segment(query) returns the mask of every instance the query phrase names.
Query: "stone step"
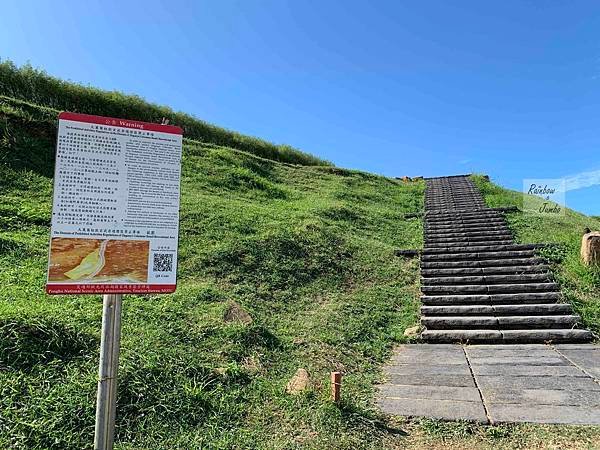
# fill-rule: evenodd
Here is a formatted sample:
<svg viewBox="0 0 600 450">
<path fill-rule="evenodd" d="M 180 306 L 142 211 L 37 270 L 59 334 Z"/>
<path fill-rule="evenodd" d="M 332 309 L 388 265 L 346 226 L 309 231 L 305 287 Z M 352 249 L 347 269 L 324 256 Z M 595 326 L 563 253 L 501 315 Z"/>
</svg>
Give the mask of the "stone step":
<svg viewBox="0 0 600 450">
<path fill-rule="evenodd" d="M 447 189 L 442 189 L 426 190 L 425 200 L 444 198 L 455 198 L 482 199 L 481 194 L 477 191 L 469 187 L 454 187 Z"/>
<path fill-rule="evenodd" d="M 453 225 L 441 227 L 433 226 L 428 226 L 425 222 L 424 229 L 424 236 L 450 236 L 454 234 L 463 234 L 485 233 L 491 231 L 501 231 L 507 234 L 512 233 L 508 226 L 500 223 L 496 224 L 489 224 L 476 227 L 467 227 L 460 225 Z"/>
<path fill-rule="evenodd" d="M 425 201 L 429 203 L 440 203 L 442 207 L 447 209 L 451 206 L 453 202 L 458 203 L 465 203 L 466 207 L 470 207 L 474 209 L 485 209 L 487 208 L 481 196 L 467 192 L 463 194 L 458 194 L 455 192 L 448 192 L 446 193 L 435 193 L 432 195 L 426 195 Z"/>
<path fill-rule="evenodd" d="M 459 189 L 476 188 L 476 186 L 472 183 L 470 179 L 466 178 L 469 175 L 458 175 L 454 176 L 433 178 L 426 178 L 426 189 Z"/>
<path fill-rule="evenodd" d="M 439 207 L 434 209 L 468 209 L 479 210 L 487 208 L 484 202 L 480 197 L 473 195 L 460 196 L 449 194 L 439 194 L 441 195 L 427 196 L 425 200 L 425 204 L 432 204 L 439 205 Z M 459 208 L 454 207 L 455 203 L 463 205 Z"/>
<path fill-rule="evenodd" d="M 548 329 L 526 330 L 498 330 L 471 329 L 467 330 L 426 330 L 420 335 L 424 341 L 430 343 L 457 343 L 461 342 L 478 343 L 536 343 L 559 342 L 588 342 L 592 339 L 592 335 L 589 331 L 580 329 Z"/>
<path fill-rule="evenodd" d="M 453 202 L 459 202 L 466 203 L 467 206 L 473 207 L 477 206 L 481 209 L 488 207 L 484 203 L 480 195 L 466 191 L 464 193 L 450 192 L 434 192 L 427 194 L 424 201 L 431 203 L 439 203 L 447 209 Z"/>
<path fill-rule="evenodd" d="M 492 208 L 485 207 L 478 207 L 478 205 L 473 205 L 464 209 L 451 208 L 431 209 L 426 211 L 427 214 L 432 216 L 443 215 L 449 215 L 472 214 L 479 214 L 492 213 L 498 213 L 502 214 L 502 212 Z"/>
<path fill-rule="evenodd" d="M 421 278 L 421 284 L 429 286 L 436 285 L 472 285 L 483 284 L 487 285 L 494 284 L 519 283 L 534 282 L 546 282 L 550 281 L 550 273 L 543 273 L 541 274 L 529 274 L 507 275 L 466 276 L 442 277 L 425 277 Z"/>
<path fill-rule="evenodd" d="M 455 240 L 444 240 L 443 238 L 432 240 L 425 238 L 424 249 L 442 249 L 445 247 L 449 248 L 466 247 L 488 246 L 513 245 L 515 244 L 514 240 L 508 236 L 497 236 L 499 237 L 485 238 L 476 238 L 479 240 L 471 240 L 467 238 L 458 238 Z M 439 251 L 434 251 L 433 253 L 442 253 Z"/>
<path fill-rule="evenodd" d="M 580 317 L 576 315 L 542 315 L 520 316 L 421 316 L 421 323 L 427 330 L 445 329 L 443 330 L 462 329 L 533 329 L 574 328 L 580 321 Z"/>
<path fill-rule="evenodd" d="M 475 329 L 471 329 L 469 330 L 426 330 L 421 333 L 421 339 L 428 343 L 502 343 L 502 333 L 497 330 Z"/>
<path fill-rule="evenodd" d="M 435 211 L 439 211 L 439 208 L 435 209 L 431 207 L 433 204 L 425 202 L 425 219 L 428 220 L 449 220 L 447 221 L 458 220 L 481 219 L 490 217 L 497 218 L 504 218 L 504 215 L 500 212 L 492 210 L 483 210 L 479 209 L 479 205 L 475 205 L 471 208 L 467 208 L 469 203 L 454 202 L 451 209 L 444 212 L 433 212 Z"/>
<path fill-rule="evenodd" d="M 506 233 L 501 234 L 497 234 L 485 236 L 467 236 L 469 235 L 457 236 L 439 235 L 433 236 L 425 235 L 424 240 L 426 244 L 436 243 L 437 244 L 446 242 L 449 243 L 457 243 L 464 242 L 468 245 L 497 245 L 499 241 L 509 241 L 509 243 L 514 244 L 512 235 Z M 480 244 L 474 244 L 478 242 Z"/>
<path fill-rule="evenodd" d="M 436 220 L 430 220 L 430 218 L 425 215 L 424 220 L 424 224 L 428 226 L 435 227 L 466 226 L 472 227 L 477 225 L 482 224 L 490 226 L 495 225 L 506 225 L 507 223 L 503 216 L 486 218 L 470 218 L 464 219 L 456 218 L 452 218 Z"/>
<path fill-rule="evenodd" d="M 458 200 L 477 201 L 482 202 L 483 200 L 479 193 L 469 189 L 465 190 L 430 191 L 426 192 L 425 200 L 433 202 L 438 201 L 447 201 Z"/>
<path fill-rule="evenodd" d="M 425 216 L 425 220 L 429 222 L 438 221 L 444 221 L 451 222 L 457 220 L 463 220 L 477 218 L 479 219 L 484 218 L 503 218 L 503 215 L 501 213 L 490 210 L 488 211 L 475 211 L 471 212 L 451 213 L 436 213 L 426 212 Z"/>
<path fill-rule="evenodd" d="M 426 191 L 425 191 L 427 195 L 431 195 L 433 193 L 447 193 L 466 192 L 466 191 L 475 193 L 480 196 L 482 196 L 474 185 L 465 183 L 466 184 L 438 185 L 430 185 L 428 180 Z"/>
<path fill-rule="evenodd" d="M 507 229 L 502 230 L 497 230 L 497 233 L 490 233 L 482 232 L 472 233 L 463 230 L 456 232 L 426 232 L 423 234 L 425 242 L 436 242 L 441 241 L 456 242 L 460 242 L 460 240 L 465 240 L 470 242 L 477 241 L 482 241 L 498 239 L 503 240 L 513 240 L 514 238 L 512 232 Z"/>
<path fill-rule="evenodd" d="M 436 213 L 433 211 L 438 211 L 443 208 L 449 211 L 460 211 L 464 214 L 468 213 L 469 211 L 473 212 L 477 212 L 480 208 L 484 206 L 483 203 L 475 203 L 470 201 L 468 202 L 425 202 L 424 206 L 425 212 L 428 217 L 435 217 Z M 446 217 L 449 219 L 453 219 L 455 217 Z M 443 213 L 448 215 L 448 212 Z"/>
<path fill-rule="evenodd" d="M 431 261 L 421 259 L 421 269 L 431 269 L 464 268 L 501 267 L 531 265 L 546 264 L 541 258 L 535 257 L 521 257 L 519 258 L 492 259 L 474 260 L 467 260 L 451 261 L 447 260 Z"/>
<path fill-rule="evenodd" d="M 486 227 L 478 230 L 464 229 L 459 229 L 455 230 L 451 229 L 445 230 L 429 230 L 425 229 L 424 236 L 428 238 L 443 237 L 471 237 L 499 235 L 508 235 L 512 236 L 512 231 L 505 225 L 496 228 Z"/>
<path fill-rule="evenodd" d="M 439 195 L 428 197 L 425 201 L 425 205 L 438 205 L 436 209 L 454 209 L 456 210 L 461 209 L 484 210 L 486 206 L 481 198 L 476 196 L 459 197 L 451 195 Z M 461 204 L 460 209 L 453 206 L 457 204 Z M 432 207 L 428 209 L 434 210 Z"/>
<path fill-rule="evenodd" d="M 443 200 L 441 201 L 426 201 L 424 205 L 426 212 L 436 211 L 442 209 L 458 211 L 464 211 L 469 210 L 475 211 L 479 210 L 485 206 L 483 202 L 479 201 L 455 201 Z"/>
<path fill-rule="evenodd" d="M 512 235 L 508 233 L 504 232 L 505 233 L 496 233 L 484 235 L 470 235 L 466 233 L 461 233 L 458 235 L 443 234 L 431 235 L 425 234 L 425 242 L 429 242 L 433 243 L 438 242 L 481 242 L 503 240 L 512 240 Z"/>
<path fill-rule="evenodd" d="M 421 295 L 421 301 L 423 305 L 439 306 L 448 305 L 454 306 L 459 305 L 483 305 L 487 304 L 491 305 L 500 304 L 539 304 L 556 303 L 560 301 L 561 297 L 559 292 L 531 292 L 529 293 L 514 293 L 492 294 L 455 294 L 433 295 Z"/>
<path fill-rule="evenodd" d="M 523 258 L 530 258 L 534 256 L 534 250 L 510 250 L 508 251 L 498 251 L 476 252 L 469 252 L 461 253 L 457 252 L 433 254 L 423 254 L 421 257 L 421 261 L 427 262 L 440 261 L 459 261 L 463 260 L 470 261 L 493 260 Z"/>
<path fill-rule="evenodd" d="M 474 224 L 453 223 L 441 224 L 432 224 L 424 221 L 424 236 L 439 235 L 452 237 L 453 234 L 459 234 L 474 235 L 477 233 L 483 233 L 480 235 L 485 235 L 492 231 L 500 231 L 504 233 L 512 233 L 506 222 L 490 222 Z"/>
<path fill-rule="evenodd" d="M 505 231 L 499 231 L 492 233 L 425 233 L 425 242 L 459 242 L 464 240 L 470 242 L 484 241 L 492 239 L 512 239 L 512 234 Z"/>
<path fill-rule="evenodd" d="M 480 247 L 485 246 L 489 247 L 496 246 L 505 246 L 514 245 L 514 240 L 507 238 L 503 239 L 496 239 L 481 241 L 469 241 L 464 239 L 460 241 L 430 241 L 426 240 L 424 244 L 424 248 L 422 253 L 428 254 L 443 253 L 457 253 L 462 251 L 455 252 L 454 249 L 467 248 L 474 249 L 470 252 L 478 252 L 480 251 L 474 247 Z"/>
<path fill-rule="evenodd" d="M 426 194 L 429 194 L 433 192 L 449 192 L 470 191 L 476 193 L 477 195 L 481 195 L 477 187 L 474 185 L 466 181 L 456 182 L 445 184 L 437 184 L 437 181 L 433 180 L 427 180 Z"/>
<path fill-rule="evenodd" d="M 422 251 L 423 255 L 446 254 L 467 253 L 485 253 L 492 252 L 511 251 L 534 250 L 538 247 L 534 244 L 519 244 L 512 243 L 508 244 L 478 245 L 460 247 L 436 248 L 426 248 Z"/>
<path fill-rule="evenodd" d="M 463 210 L 459 209 L 451 209 L 445 208 L 447 209 L 430 210 L 426 211 L 427 214 L 436 215 L 452 214 L 452 215 L 456 214 L 460 214 L 467 213 L 472 214 L 480 212 L 494 212 L 503 213 L 503 211 L 495 208 L 484 207 L 482 208 L 471 207 Z"/>
<path fill-rule="evenodd" d="M 470 228 L 466 230 L 455 231 L 447 230 L 433 231 L 429 231 L 425 230 L 424 235 L 427 237 L 466 237 L 468 238 L 481 236 L 482 237 L 488 237 L 494 235 L 512 234 L 510 230 L 506 225 L 495 227 L 485 227 L 479 231 L 475 231 Z"/>
<path fill-rule="evenodd" d="M 427 191 L 426 194 L 425 199 L 430 201 L 449 200 L 467 200 L 482 201 L 483 199 L 479 193 L 471 189 L 461 189 L 457 190 L 443 190 Z"/>
<path fill-rule="evenodd" d="M 481 196 L 480 192 L 474 185 L 466 183 L 464 184 L 440 185 L 430 185 L 428 180 L 426 191 L 426 195 L 430 195 L 434 193 L 444 193 L 469 192 L 475 193 L 480 196 Z"/>
<path fill-rule="evenodd" d="M 582 329 L 549 329 L 545 330 L 541 329 L 537 329 L 533 330 L 506 330 L 502 332 L 503 336 L 503 342 L 508 343 L 541 343 L 554 342 L 552 343 L 567 342 L 571 343 L 580 342 L 588 342 L 592 340 L 593 336 L 590 331 Z"/>
<path fill-rule="evenodd" d="M 446 208 L 436 209 L 428 209 L 425 214 L 457 214 L 469 212 L 486 211 L 493 211 L 498 212 L 504 214 L 508 212 L 518 212 L 520 208 L 516 207 L 508 207 L 490 208 L 486 206 L 484 207 L 472 207 L 464 209 L 458 209 L 454 208 L 450 209 Z"/>
<path fill-rule="evenodd" d="M 480 305 L 436 306 L 422 306 L 420 310 L 422 316 L 433 316 L 456 315 L 466 316 L 477 315 L 492 315 L 496 316 L 503 315 L 507 316 L 514 315 L 555 315 L 553 314 L 567 315 L 572 314 L 572 308 L 570 304 L 562 303 L 553 303 L 549 304 L 525 304 L 503 305 Z"/>
<path fill-rule="evenodd" d="M 466 198 L 461 198 L 450 195 L 439 195 L 441 196 L 430 197 L 425 200 L 425 205 L 429 206 L 434 205 L 439 206 L 434 209 L 449 209 L 462 210 L 466 209 L 479 210 L 486 208 L 486 207 L 482 199 L 474 196 Z M 455 205 L 460 205 L 460 207 L 456 207 Z M 427 208 L 431 210 L 435 208 Z"/>
<path fill-rule="evenodd" d="M 491 224 L 489 223 L 479 226 L 472 226 L 460 224 L 432 225 L 428 225 L 425 221 L 424 226 L 425 234 L 439 234 L 462 233 L 472 233 L 496 231 L 511 231 L 505 222 L 499 222 Z"/>
<path fill-rule="evenodd" d="M 435 294 L 439 295 L 450 294 L 454 295 L 467 294 L 523 293 L 544 292 L 552 292 L 558 290 L 558 285 L 552 282 L 540 283 L 531 282 L 533 283 L 519 283 L 507 284 L 485 285 L 455 285 L 433 286 L 421 286 L 421 290 L 423 294 Z"/>
<path fill-rule="evenodd" d="M 503 217 L 482 217 L 480 218 L 468 218 L 460 219 L 462 218 L 448 219 L 439 219 L 439 220 L 428 218 L 424 219 L 428 227 L 435 226 L 439 227 L 460 225 L 465 226 L 475 226 L 480 225 L 482 226 L 494 224 L 505 224 L 506 222 Z"/>
<path fill-rule="evenodd" d="M 468 209 L 462 210 L 452 209 L 443 211 L 437 210 L 430 210 L 426 211 L 427 217 L 456 217 L 469 216 L 480 217 L 486 215 L 492 215 L 501 216 L 502 213 L 492 209 L 488 208 L 482 209 Z"/>
<path fill-rule="evenodd" d="M 484 241 L 469 241 L 465 239 L 458 241 L 446 241 L 432 242 L 428 240 L 425 240 L 425 249 L 434 249 L 445 248 L 447 249 L 459 247 L 472 247 L 484 245 L 510 245 L 515 243 L 511 238 L 506 238 L 504 239 L 487 239 Z"/>
<path fill-rule="evenodd" d="M 511 237 L 506 239 L 487 239 L 484 241 L 481 240 L 477 241 L 471 241 L 463 239 L 459 241 L 444 241 L 432 242 L 428 240 L 425 241 L 425 249 L 441 249 L 446 248 L 446 249 L 459 247 L 472 246 L 480 246 L 484 244 L 497 245 L 509 245 L 514 243 Z"/>
<path fill-rule="evenodd" d="M 421 269 L 421 275 L 424 277 L 441 277 L 468 276 L 477 276 L 505 274 L 515 274 L 538 273 L 547 274 L 549 269 L 547 265 L 541 264 L 537 264 L 533 265 L 511 266 L 487 267 L 459 268 L 439 269 Z"/>
</svg>

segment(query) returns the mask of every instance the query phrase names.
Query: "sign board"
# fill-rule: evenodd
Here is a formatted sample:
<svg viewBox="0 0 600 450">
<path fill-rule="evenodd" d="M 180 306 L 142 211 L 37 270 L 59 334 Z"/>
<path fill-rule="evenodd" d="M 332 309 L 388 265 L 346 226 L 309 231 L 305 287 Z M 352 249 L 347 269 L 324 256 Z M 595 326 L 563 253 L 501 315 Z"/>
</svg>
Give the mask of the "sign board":
<svg viewBox="0 0 600 450">
<path fill-rule="evenodd" d="M 182 140 L 182 131 L 179 127 L 128 120 L 62 112 L 59 116 L 50 247 L 46 291 L 50 294 L 170 293 L 175 291 L 176 279 Z"/>
</svg>

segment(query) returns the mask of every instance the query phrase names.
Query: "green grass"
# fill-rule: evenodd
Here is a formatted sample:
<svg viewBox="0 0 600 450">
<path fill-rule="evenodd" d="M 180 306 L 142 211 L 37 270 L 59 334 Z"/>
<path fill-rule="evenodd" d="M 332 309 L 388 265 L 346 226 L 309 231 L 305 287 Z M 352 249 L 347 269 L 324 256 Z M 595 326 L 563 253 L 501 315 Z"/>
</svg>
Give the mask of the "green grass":
<svg viewBox="0 0 600 450">
<path fill-rule="evenodd" d="M 0 60 L 0 96 L 10 97 L 61 111 L 67 111 L 114 117 L 125 117 L 129 119 L 158 123 L 164 118 L 168 118 L 172 124 L 182 127 L 186 137 L 209 144 L 221 145 L 248 152 L 258 156 L 282 162 L 305 165 L 332 165 L 329 162 L 287 145 L 277 145 L 261 139 L 245 135 L 210 124 L 187 114 L 174 111 L 168 107 L 152 104 L 135 95 L 128 95 L 115 91 L 106 91 L 55 78 L 29 65 L 18 67 L 8 60 Z"/>
<path fill-rule="evenodd" d="M 586 227 L 595 230 L 600 230 L 600 218 L 590 217 L 566 208 L 563 215 L 553 215 L 535 216 L 522 211 L 523 203 L 523 193 L 505 189 L 486 180 L 481 176 L 472 176 L 474 181 L 482 192 L 488 205 L 494 207 L 516 206 L 520 211 L 506 214 L 507 221 L 518 243 L 551 243 L 555 245 L 538 252 L 549 260 L 552 271 L 567 301 L 573 304 L 576 313 L 581 315 L 585 326 L 596 334 L 600 336 L 600 268 L 587 266 L 582 263 L 580 257 L 581 238 Z"/>
<path fill-rule="evenodd" d="M 229 148 L 186 139 L 184 146 L 180 247 L 179 288 L 174 295 L 127 296 L 124 302 L 122 344 L 118 394 L 117 449 L 262 448 L 266 449 L 497 448 L 593 448 L 599 444 L 600 431 L 597 427 L 519 426 L 488 427 L 430 420 L 405 421 L 380 415 L 372 403 L 374 383 L 381 378 L 380 367 L 388 359 L 393 345 L 405 341 L 403 330 L 418 323 L 418 260 L 394 257 L 397 248 L 421 248 L 422 222 L 403 216 L 422 210 L 424 182 L 407 183 L 340 168 L 283 164 Z M 31 449 L 89 449 L 93 434 L 101 307 L 100 296 L 46 296 L 44 290 L 51 203 L 56 111 L 6 97 L 0 100 L 0 407 L 0 448 Z M 312 388 L 297 397 L 285 393 L 285 384 L 300 366 L 310 371 Z M 329 401 L 328 377 L 331 370 L 344 372 L 343 401 L 338 407 Z M 224 312 L 232 300 L 242 305 L 254 320 L 248 325 L 223 322 Z"/>
</svg>

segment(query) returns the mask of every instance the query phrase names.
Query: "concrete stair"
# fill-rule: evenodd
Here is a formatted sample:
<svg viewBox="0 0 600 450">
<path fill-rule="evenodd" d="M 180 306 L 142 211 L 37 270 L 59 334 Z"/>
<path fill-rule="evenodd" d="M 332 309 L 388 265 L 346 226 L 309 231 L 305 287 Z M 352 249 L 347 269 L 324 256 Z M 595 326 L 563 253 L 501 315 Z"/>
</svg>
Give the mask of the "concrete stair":
<svg viewBox="0 0 600 450">
<path fill-rule="evenodd" d="M 425 329 L 421 335 L 424 341 L 431 343 L 500 343 L 579 342 L 592 340 L 590 331 L 580 329 L 580 317 L 574 314 L 570 305 L 562 302 L 558 285 L 554 283 L 546 263 L 535 255 L 536 244 L 516 244 L 501 212 L 487 207 L 476 187 L 467 176 L 428 179 L 425 204 L 425 245 L 421 257 L 421 288 L 422 294 L 421 322 Z"/>
</svg>

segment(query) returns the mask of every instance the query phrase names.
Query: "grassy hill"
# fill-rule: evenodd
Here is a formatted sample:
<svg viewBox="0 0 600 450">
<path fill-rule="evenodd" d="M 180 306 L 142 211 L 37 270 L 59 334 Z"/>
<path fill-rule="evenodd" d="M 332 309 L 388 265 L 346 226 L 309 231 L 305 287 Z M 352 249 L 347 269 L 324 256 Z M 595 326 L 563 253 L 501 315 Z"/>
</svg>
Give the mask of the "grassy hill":
<svg viewBox="0 0 600 450">
<path fill-rule="evenodd" d="M 418 323 L 418 260 L 395 257 L 396 248 L 421 248 L 422 220 L 405 216 L 422 211 L 424 182 L 402 182 L 360 172 L 324 166 L 298 165 L 261 158 L 248 151 L 186 139 L 184 146 L 181 216 L 179 288 L 174 295 L 127 296 L 124 302 L 122 344 L 118 400 L 117 447 L 121 449 L 262 448 L 471 448 L 592 447 L 600 442 L 599 427 L 508 426 L 488 427 L 428 420 L 405 421 L 383 417 L 372 406 L 373 386 L 394 343 L 405 341 L 404 328 Z M 101 312 L 100 296 L 46 296 L 44 288 L 49 229 L 57 110 L 4 96 L 0 100 L 0 374 L 0 448 L 88 448 L 93 439 L 94 415 Z M 597 326 L 597 285 L 593 274 L 574 263 L 577 224 L 600 228 L 599 222 L 574 213 L 565 223 L 546 224 L 510 216 L 519 238 L 547 240 L 548 231 L 565 246 L 557 259 L 557 270 L 576 270 L 565 279 L 575 284 L 575 298 L 589 326 Z M 299 367 L 309 370 L 313 388 L 298 396 L 285 394 L 285 384 Z M 328 376 L 331 369 L 345 372 L 342 405 L 336 407 L 328 399 Z M 516 195 L 478 179 L 490 203 L 518 203 Z M 245 308 L 253 319 L 250 324 L 224 322 L 224 313 L 233 301 Z"/>
<path fill-rule="evenodd" d="M 118 439 L 127 448 L 193 448 L 202 444 L 223 448 L 247 448 L 258 442 L 267 447 L 307 441 L 319 446 L 347 448 L 377 429 L 367 409 L 372 382 L 393 341 L 401 341 L 404 328 L 417 322 L 417 261 L 396 259 L 394 249 L 421 246 L 421 220 L 405 220 L 403 215 L 421 210 L 423 183 L 402 183 L 374 175 L 327 167 L 301 166 L 274 162 L 228 148 L 189 142 L 184 145 L 179 281 L 177 294 L 166 296 L 127 296 L 124 302 L 123 333 L 119 393 Z M 100 296 L 49 297 L 43 293 L 50 217 L 56 112 L 3 98 L 0 102 L 1 143 L 0 150 L 0 285 L 0 448 L 85 448 L 92 441 L 101 309 Z M 291 397 L 283 394 L 285 384 L 299 366 L 308 369 L 317 387 L 305 396 Z M 330 370 L 344 370 L 346 404 L 341 411 L 328 403 L 326 382 Z M 223 313 L 232 300 L 242 305 L 254 319 L 250 325 L 224 324 Z"/>
</svg>

